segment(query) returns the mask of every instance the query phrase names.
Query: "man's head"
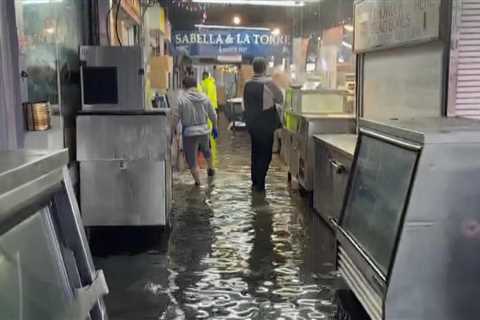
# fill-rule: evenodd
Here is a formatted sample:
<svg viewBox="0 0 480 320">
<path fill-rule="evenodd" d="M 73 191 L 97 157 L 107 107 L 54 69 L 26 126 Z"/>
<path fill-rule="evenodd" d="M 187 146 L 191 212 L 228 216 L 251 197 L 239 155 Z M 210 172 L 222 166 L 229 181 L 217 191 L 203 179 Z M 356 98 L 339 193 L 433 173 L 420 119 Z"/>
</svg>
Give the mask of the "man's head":
<svg viewBox="0 0 480 320">
<path fill-rule="evenodd" d="M 188 90 L 189 89 L 198 87 L 197 86 L 197 82 L 195 78 L 191 76 L 187 76 L 183 81 L 183 84 L 184 88 Z"/>
<path fill-rule="evenodd" d="M 204 80 L 208 78 L 209 78 L 210 74 L 206 71 L 204 71 L 202 75 L 202 79 Z"/>
<path fill-rule="evenodd" d="M 253 70 L 256 75 L 262 75 L 266 73 L 267 63 L 266 65 L 266 60 L 262 57 L 255 57 L 252 64 L 253 66 Z"/>
</svg>

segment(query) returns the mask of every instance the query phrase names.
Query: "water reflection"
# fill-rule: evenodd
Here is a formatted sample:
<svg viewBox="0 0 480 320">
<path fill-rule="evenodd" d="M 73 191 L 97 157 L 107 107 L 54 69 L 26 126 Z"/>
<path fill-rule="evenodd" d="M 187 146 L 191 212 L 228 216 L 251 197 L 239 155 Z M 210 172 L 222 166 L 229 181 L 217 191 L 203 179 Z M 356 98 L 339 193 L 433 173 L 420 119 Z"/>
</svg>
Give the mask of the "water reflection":
<svg viewBox="0 0 480 320">
<path fill-rule="evenodd" d="M 135 274 L 135 283 L 142 282 L 140 295 L 149 297 L 147 310 L 157 309 L 156 319 L 333 319 L 335 308 L 333 302 L 335 286 L 338 278 L 334 270 L 334 241 L 331 233 L 310 210 L 302 199 L 288 188 L 286 181 L 286 170 L 278 160 L 274 161 L 266 195 L 252 193 L 250 187 L 247 137 L 239 132 L 235 137 L 225 134 L 218 144 L 218 158 L 219 168 L 217 178 L 201 189 L 193 188 L 191 178 L 188 174 L 177 177 L 175 183 L 173 225 L 166 252 L 157 251 L 154 255 L 166 258 L 166 263 L 155 268 L 155 281 L 151 279 L 150 263 L 141 252 L 133 256 L 111 256 L 97 259 L 97 264 L 105 269 L 110 285 L 125 291 L 132 290 L 131 284 L 118 277 L 119 270 L 114 265 L 145 264 L 145 271 Z M 113 292 L 107 301 L 111 317 L 115 319 L 150 319 L 151 313 L 146 313 Z M 131 308 L 129 315 L 120 313 L 119 300 Z M 108 277 L 111 272 L 117 277 Z"/>
</svg>

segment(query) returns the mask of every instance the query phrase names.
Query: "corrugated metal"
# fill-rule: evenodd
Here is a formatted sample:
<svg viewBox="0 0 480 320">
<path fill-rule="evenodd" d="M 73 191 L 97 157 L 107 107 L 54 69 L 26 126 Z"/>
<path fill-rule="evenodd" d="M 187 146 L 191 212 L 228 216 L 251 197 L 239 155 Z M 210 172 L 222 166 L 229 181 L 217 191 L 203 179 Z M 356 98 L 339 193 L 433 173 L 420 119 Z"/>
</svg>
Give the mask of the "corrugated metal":
<svg viewBox="0 0 480 320">
<path fill-rule="evenodd" d="M 450 71 L 456 79 L 451 85 L 455 87 L 450 92 L 454 94 L 451 101 L 455 104 L 455 115 L 470 118 L 480 119 L 480 0 L 459 0 L 455 9 L 453 21 L 454 31 L 454 44 L 455 48 L 453 58 L 456 61 L 454 65 L 455 69 Z"/>
</svg>

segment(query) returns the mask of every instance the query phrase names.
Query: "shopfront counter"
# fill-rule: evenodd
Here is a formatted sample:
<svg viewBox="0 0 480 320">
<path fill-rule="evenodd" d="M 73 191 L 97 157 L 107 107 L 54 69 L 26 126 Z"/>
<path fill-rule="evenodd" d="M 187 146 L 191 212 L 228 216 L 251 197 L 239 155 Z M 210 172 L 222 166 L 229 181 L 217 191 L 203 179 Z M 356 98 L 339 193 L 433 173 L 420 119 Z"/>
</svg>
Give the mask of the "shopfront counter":
<svg viewBox="0 0 480 320">
<path fill-rule="evenodd" d="M 334 135 L 314 135 L 315 152 L 314 183 L 313 193 L 314 199 L 313 204 L 315 209 L 327 223 L 333 222 L 332 219 L 338 220 L 340 214 L 351 168 L 357 140 L 357 136 L 353 134 L 338 134 Z"/>
<path fill-rule="evenodd" d="M 386 319 L 447 320 L 475 319 L 480 313 L 480 306 L 477 301 L 480 291 L 480 258 L 478 254 L 480 247 L 480 122 L 454 118 L 427 118 L 419 120 L 379 122 L 361 120 L 359 137 L 339 224 L 337 229 L 338 247 L 338 267 L 341 274 L 373 320 Z"/>
</svg>

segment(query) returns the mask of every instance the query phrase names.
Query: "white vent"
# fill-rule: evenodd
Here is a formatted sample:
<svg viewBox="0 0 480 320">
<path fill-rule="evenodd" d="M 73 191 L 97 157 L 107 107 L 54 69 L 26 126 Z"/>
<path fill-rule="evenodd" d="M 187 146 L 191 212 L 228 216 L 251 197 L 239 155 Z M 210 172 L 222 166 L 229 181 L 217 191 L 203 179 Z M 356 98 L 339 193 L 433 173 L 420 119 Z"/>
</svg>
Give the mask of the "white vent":
<svg viewBox="0 0 480 320">
<path fill-rule="evenodd" d="M 454 2 L 452 26 L 452 43 L 450 72 L 449 109 L 449 115 L 480 119 L 480 0 L 460 0 Z"/>
<path fill-rule="evenodd" d="M 369 284 L 365 278 L 349 257 L 343 248 L 339 245 L 339 254 L 338 258 L 339 264 L 339 269 L 340 273 L 348 285 L 367 312 L 372 320 L 383 320 L 383 300 Z"/>
</svg>

